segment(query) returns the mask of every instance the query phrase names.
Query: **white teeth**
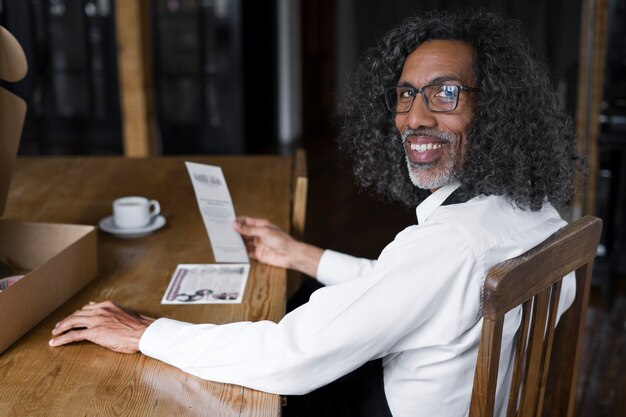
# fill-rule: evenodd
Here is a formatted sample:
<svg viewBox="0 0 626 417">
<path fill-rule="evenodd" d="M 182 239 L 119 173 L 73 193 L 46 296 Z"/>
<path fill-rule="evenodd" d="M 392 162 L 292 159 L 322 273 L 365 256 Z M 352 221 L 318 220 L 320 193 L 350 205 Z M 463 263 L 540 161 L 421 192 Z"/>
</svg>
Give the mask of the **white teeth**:
<svg viewBox="0 0 626 417">
<path fill-rule="evenodd" d="M 410 149 L 414 151 L 420 152 L 424 152 L 428 150 L 437 149 L 441 148 L 443 144 L 439 143 L 418 144 L 410 144 Z"/>
</svg>

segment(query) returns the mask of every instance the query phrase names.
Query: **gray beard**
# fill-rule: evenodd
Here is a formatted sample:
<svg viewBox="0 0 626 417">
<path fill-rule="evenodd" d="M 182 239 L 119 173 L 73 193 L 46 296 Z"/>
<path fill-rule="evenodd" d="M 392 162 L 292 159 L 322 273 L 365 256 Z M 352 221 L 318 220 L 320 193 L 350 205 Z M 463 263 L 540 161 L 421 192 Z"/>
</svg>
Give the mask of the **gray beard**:
<svg viewBox="0 0 626 417">
<path fill-rule="evenodd" d="M 429 163 L 414 163 L 406 156 L 409 177 L 412 183 L 417 187 L 421 189 L 432 190 L 440 188 L 457 180 L 457 171 L 452 167 L 447 167 L 442 172 L 437 175 L 429 174 L 427 171 L 437 166 L 437 162 Z M 423 171 L 420 176 L 420 171 Z"/>
</svg>

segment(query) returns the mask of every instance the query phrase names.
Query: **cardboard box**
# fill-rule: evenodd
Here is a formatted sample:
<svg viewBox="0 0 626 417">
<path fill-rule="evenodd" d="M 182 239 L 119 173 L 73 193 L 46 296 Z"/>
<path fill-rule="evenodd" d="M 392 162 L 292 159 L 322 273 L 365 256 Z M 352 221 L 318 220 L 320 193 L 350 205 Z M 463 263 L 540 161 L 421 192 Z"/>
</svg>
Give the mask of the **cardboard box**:
<svg viewBox="0 0 626 417">
<path fill-rule="evenodd" d="M 26 333 L 94 278 L 97 274 L 97 255 L 96 228 L 92 226 L 55 224 L 0 220 L 0 258 L 8 263 L 18 271 L 28 271 L 22 279 L 0 293 L 0 315 L 3 319 L 0 329 L 0 353 Z M 4 211 L 27 105 L 22 100 L 0 86 L 0 219 Z M 26 60 L 19 44 L 6 29 L 0 26 L 0 79 L 14 83 L 26 75 Z"/>
<path fill-rule="evenodd" d="M 0 352 L 3 351 L 47 316 L 88 283 L 97 275 L 97 256 L 95 227 L 89 226 L 37 223 L 0 220 L 0 257 L 19 269 L 30 271 L 20 281 L 0 292 L 0 317 L 4 317 L 0 334 Z"/>
</svg>

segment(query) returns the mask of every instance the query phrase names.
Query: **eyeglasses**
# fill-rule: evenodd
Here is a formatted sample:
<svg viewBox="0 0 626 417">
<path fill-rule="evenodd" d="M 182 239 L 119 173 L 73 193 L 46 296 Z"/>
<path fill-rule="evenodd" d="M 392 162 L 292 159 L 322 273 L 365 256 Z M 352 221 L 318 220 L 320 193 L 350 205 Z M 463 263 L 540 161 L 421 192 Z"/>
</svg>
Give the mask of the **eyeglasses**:
<svg viewBox="0 0 626 417">
<path fill-rule="evenodd" d="M 400 114 L 409 112 L 417 94 L 421 94 L 425 105 L 430 112 L 452 112 L 458 107 L 459 96 L 461 91 L 474 92 L 480 92 L 478 88 L 457 85 L 445 84 L 434 84 L 424 86 L 420 88 L 416 88 L 408 85 L 404 86 L 390 87 L 385 89 L 385 103 L 388 110 L 394 114 Z"/>
</svg>

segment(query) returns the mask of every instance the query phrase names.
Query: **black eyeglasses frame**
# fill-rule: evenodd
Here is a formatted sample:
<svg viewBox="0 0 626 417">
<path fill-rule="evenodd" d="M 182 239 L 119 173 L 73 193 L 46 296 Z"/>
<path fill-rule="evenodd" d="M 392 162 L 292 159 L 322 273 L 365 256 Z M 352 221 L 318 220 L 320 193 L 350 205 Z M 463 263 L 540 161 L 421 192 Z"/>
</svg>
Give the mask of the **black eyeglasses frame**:
<svg viewBox="0 0 626 417">
<path fill-rule="evenodd" d="M 410 85 L 403 85 L 385 88 L 383 93 L 386 108 L 392 115 L 405 114 L 411 111 L 415 99 L 414 95 L 413 100 L 406 111 L 397 111 L 389 100 L 389 94 L 391 91 L 393 96 L 397 96 L 396 92 L 398 88 L 405 88 L 413 91 L 415 95 L 420 94 L 427 109 L 433 113 L 447 113 L 455 111 L 458 106 L 460 95 L 462 91 L 471 92 L 481 92 L 480 88 L 453 84 L 445 84 L 439 83 L 435 84 L 430 84 L 417 88 Z M 456 100 L 453 108 L 448 110 L 433 110 L 430 106 L 428 98 L 423 93 L 424 89 L 431 87 L 440 87 L 443 86 L 450 86 L 455 87 L 459 90 L 456 96 Z"/>
</svg>

